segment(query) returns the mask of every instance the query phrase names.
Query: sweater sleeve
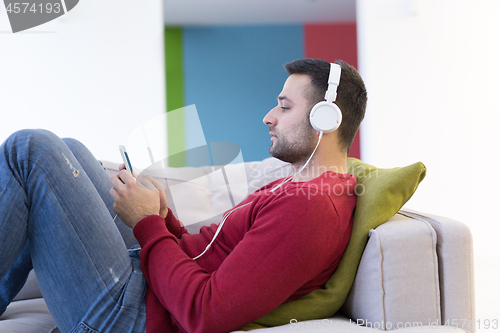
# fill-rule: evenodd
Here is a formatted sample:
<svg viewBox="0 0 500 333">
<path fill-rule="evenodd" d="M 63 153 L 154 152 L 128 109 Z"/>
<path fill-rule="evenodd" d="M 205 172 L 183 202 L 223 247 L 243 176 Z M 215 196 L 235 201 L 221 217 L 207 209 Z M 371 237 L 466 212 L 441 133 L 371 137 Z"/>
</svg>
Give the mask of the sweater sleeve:
<svg viewBox="0 0 500 333">
<path fill-rule="evenodd" d="M 184 234 L 188 234 L 188 232 L 184 227 L 182 223 L 177 219 L 170 209 L 169 209 L 167 215 L 165 219 L 165 223 L 168 230 L 170 232 L 177 238 L 180 239 Z"/>
<path fill-rule="evenodd" d="M 202 268 L 179 248 L 176 237 L 169 232 L 160 216 L 151 216 L 139 222 L 133 231 L 142 246 L 141 255 L 141 264 L 148 284 L 162 304 L 184 330 L 190 332 L 225 332 L 235 330 L 263 316 L 281 304 L 305 283 L 319 274 L 344 250 L 338 247 L 343 237 L 345 225 L 340 222 L 329 198 L 321 195 L 311 198 L 295 195 L 291 196 L 281 195 L 256 211 L 253 224 L 242 240 L 227 257 L 217 271 L 210 274 Z"/>
</svg>

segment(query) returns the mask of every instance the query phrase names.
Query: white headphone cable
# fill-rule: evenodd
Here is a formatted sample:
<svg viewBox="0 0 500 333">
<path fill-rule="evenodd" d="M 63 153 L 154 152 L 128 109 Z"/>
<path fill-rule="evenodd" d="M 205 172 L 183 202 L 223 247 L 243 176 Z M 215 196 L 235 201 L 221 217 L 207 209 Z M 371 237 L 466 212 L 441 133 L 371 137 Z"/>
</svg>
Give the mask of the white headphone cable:
<svg viewBox="0 0 500 333">
<path fill-rule="evenodd" d="M 214 236 L 203 252 L 197 256 L 192 259 L 196 260 L 206 253 L 208 251 L 218 235 L 229 215 L 235 211 L 253 202 L 249 202 L 249 203 L 243 205 L 235 208 L 224 215 L 223 219 L 219 225 Z M 271 192 L 275 191 L 277 189 L 287 182 L 293 179 L 294 176 L 298 174 L 305 168 L 312 158 L 318 147 L 320 142 L 323 135 L 323 131 L 321 131 L 315 148 L 309 158 L 306 162 L 298 172 L 289 177 L 284 179 L 281 183 L 271 190 Z"/>
<path fill-rule="evenodd" d="M 242 208 L 247 205 L 248 205 L 253 202 L 253 201 L 240 206 L 235 208 L 224 215 L 223 219 L 219 225 L 211 241 L 207 246 L 203 252 L 197 256 L 191 259 L 196 260 L 206 253 L 208 251 L 218 235 L 223 225 L 228 217 L 235 211 Z"/>
<path fill-rule="evenodd" d="M 223 219 L 219 225 L 212 239 L 203 252 L 197 256 L 191 259 L 196 260 L 202 256 L 208 251 L 217 237 L 221 230 L 225 222 L 229 216 L 235 211 L 244 207 L 253 202 L 249 202 L 245 204 L 235 208 L 224 215 Z M 307 165 L 309 163 L 317 149 L 323 135 L 323 131 L 321 131 L 315 148 L 309 158 L 299 171 L 291 176 L 289 176 L 286 178 L 278 185 L 270 191 L 273 192 L 287 182 L 291 181 L 295 175 L 299 174 Z M 114 222 L 119 215 L 115 215 L 113 220 Z M 132 250 L 134 251 L 140 249 L 140 248 Z"/>
<path fill-rule="evenodd" d="M 305 168 L 312 158 L 318 147 L 323 135 L 323 131 L 321 131 L 319 136 L 318 141 L 315 148 L 309 158 L 299 171 L 288 178 L 284 179 L 280 184 L 271 190 L 269 191 L 273 192 L 287 182 L 291 181 L 291 180 Z"/>
</svg>

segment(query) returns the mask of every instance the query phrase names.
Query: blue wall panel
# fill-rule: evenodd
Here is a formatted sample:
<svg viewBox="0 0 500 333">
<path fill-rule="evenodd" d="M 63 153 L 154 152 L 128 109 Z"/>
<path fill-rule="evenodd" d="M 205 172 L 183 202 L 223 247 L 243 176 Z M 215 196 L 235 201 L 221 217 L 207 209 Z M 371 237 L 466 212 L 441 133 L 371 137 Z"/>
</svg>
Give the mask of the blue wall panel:
<svg viewBox="0 0 500 333">
<path fill-rule="evenodd" d="M 231 26 L 209 27 L 186 27 L 183 31 L 184 92 L 186 105 L 196 104 L 197 109 L 207 142 L 231 142 L 241 146 L 244 161 L 261 160 L 269 156 L 270 137 L 268 133 L 268 127 L 261 122 L 267 111 L 276 105 L 276 99 L 288 75 L 282 65 L 287 62 L 303 57 L 303 29 L 301 25 L 280 25 L 278 26 Z M 189 145 L 189 137 L 185 141 Z"/>
</svg>

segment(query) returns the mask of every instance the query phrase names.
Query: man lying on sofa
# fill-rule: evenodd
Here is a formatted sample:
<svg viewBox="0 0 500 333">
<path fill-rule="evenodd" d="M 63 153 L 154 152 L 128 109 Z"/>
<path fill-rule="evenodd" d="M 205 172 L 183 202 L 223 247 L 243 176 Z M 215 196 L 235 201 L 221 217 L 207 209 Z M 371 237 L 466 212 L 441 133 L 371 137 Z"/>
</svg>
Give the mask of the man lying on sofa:
<svg viewBox="0 0 500 333">
<path fill-rule="evenodd" d="M 0 243 L 3 249 L 0 253 L 0 314 L 22 286 L 29 271 L 34 267 L 41 291 L 55 321 L 62 332 L 225 332 L 238 329 L 268 313 L 283 303 L 294 300 L 324 285 L 335 270 L 348 242 L 352 227 L 356 179 L 347 173 L 347 154 L 365 111 L 367 97 L 362 79 L 354 68 L 341 61 L 331 65 L 321 59 L 304 59 L 285 64 L 289 75 L 277 100 L 278 104 L 263 118 L 271 136 L 270 155 L 292 164 L 292 174 L 262 187 L 225 214 L 220 224 L 202 228 L 199 234 L 189 235 L 168 208 L 164 191 L 152 177 L 135 178 L 122 166 L 119 174 L 109 179 L 99 163 L 81 143 L 71 139 L 62 140 L 50 132 L 42 130 L 25 130 L 14 133 L 0 146 Z M 124 240 L 133 235 L 140 246 L 128 250 Z M 129 228 L 113 221 L 114 211 Z"/>
</svg>

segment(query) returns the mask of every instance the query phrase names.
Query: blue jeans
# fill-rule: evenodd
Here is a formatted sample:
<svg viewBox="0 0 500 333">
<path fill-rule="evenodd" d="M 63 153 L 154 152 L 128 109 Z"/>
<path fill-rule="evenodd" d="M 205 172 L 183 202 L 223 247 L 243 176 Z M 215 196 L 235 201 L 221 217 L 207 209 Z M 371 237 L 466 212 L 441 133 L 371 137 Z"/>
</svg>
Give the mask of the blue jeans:
<svg viewBox="0 0 500 333">
<path fill-rule="evenodd" d="M 109 179 L 101 165 L 81 143 L 70 139 L 61 140 L 56 135 L 44 130 L 25 130 L 14 133 L 0 146 L 0 255 L 0 301 L 9 302 L 22 286 L 30 269 L 34 267 L 41 291 L 52 315 L 61 332 L 144 332 L 146 320 L 145 300 L 146 282 L 140 268 L 138 252 L 128 252 L 127 247 L 137 243 L 131 230 L 120 222 L 114 224 L 113 200 L 109 193 Z"/>
</svg>

